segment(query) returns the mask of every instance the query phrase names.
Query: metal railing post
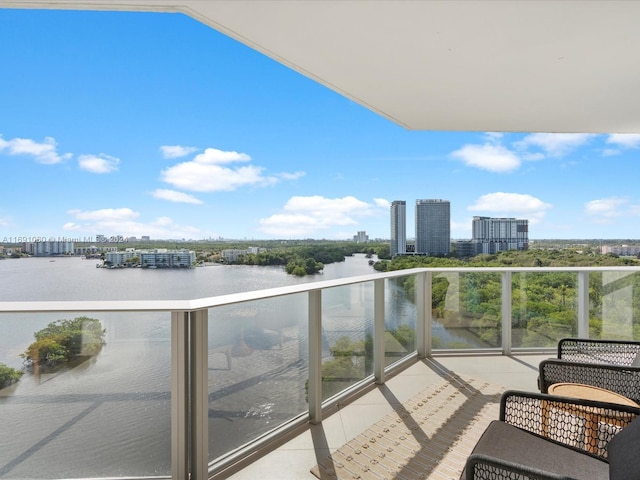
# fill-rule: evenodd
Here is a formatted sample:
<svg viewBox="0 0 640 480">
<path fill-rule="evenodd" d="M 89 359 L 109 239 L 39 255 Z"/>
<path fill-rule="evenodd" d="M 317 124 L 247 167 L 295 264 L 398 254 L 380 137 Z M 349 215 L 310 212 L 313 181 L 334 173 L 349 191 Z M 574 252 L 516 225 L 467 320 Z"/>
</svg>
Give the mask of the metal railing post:
<svg viewBox="0 0 640 480">
<path fill-rule="evenodd" d="M 191 436 L 191 450 L 190 454 L 191 462 L 191 475 L 190 480 L 208 480 L 208 427 L 209 423 L 208 410 L 208 309 L 194 311 L 190 314 L 191 378 Z"/>
<path fill-rule="evenodd" d="M 512 344 L 512 271 L 506 271 L 501 274 L 502 288 L 502 337 L 501 341 L 502 345 L 502 351 L 503 355 L 507 355 L 511 354 Z"/>
<path fill-rule="evenodd" d="M 577 334 L 579 338 L 589 338 L 589 271 L 578 271 L 578 317 Z"/>
<path fill-rule="evenodd" d="M 416 312 L 417 316 L 416 321 L 416 347 L 418 358 L 425 358 L 431 355 L 432 347 L 431 337 L 432 333 L 432 272 L 428 271 L 416 275 Z"/>
<path fill-rule="evenodd" d="M 315 424 L 322 422 L 322 413 L 321 409 L 322 399 L 322 364 L 321 360 L 322 354 L 322 290 L 310 290 L 308 297 L 309 363 L 308 394 L 309 411 L 310 423 Z"/>
<path fill-rule="evenodd" d="M 384 384 L 385 354 L 385 279 L 376 279 L 374 282 L 374 326 L 373 359 L 375 383 L 379 384 Z"/>
<path fill-rule="evenodd" d="M 189 334 L 188 313 L 173 311 L 171 315 L 171 462 L 172 480 L 182 480 L 189 477 L 188 437 L 189 431 Z"/>
</svg>

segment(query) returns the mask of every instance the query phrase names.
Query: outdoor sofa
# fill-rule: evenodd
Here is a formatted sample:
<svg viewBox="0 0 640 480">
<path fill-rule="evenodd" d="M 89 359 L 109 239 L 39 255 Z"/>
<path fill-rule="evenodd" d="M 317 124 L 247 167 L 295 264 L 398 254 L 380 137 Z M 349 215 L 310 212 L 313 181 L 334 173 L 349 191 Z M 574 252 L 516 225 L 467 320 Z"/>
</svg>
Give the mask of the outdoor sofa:
<svg viewBox="0 0 640 480">
<path fill-rule="evenodd" d="M 499 420 L 493 420 L 485 430 L 466 462 L 461 480 L 513 479 L 592 480 L 640 480 L 640 408 L 615 404 L 553 396 L 539 393 L 514 391 L 507 391 L 502 395 Z"/>
<path fill-rule="evenodd" d="M 547 393 L 550 386 L 556 383 L 577 383 L 590 385 L 616 392 L 640 404 L 640 342 L 634 341 L 566 338 L 558 342 L 557 358 L 543 360 L 539 365 L 539 376 L 538 380 L 540 392 Z"/>
</svg>

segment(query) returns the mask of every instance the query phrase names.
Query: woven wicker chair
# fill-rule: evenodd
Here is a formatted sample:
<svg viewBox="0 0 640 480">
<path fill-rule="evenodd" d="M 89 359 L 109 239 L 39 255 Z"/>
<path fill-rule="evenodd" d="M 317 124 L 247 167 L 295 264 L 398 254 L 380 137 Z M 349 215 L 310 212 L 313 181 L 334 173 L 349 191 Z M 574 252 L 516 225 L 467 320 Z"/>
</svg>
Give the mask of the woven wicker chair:
<svg viewBox="0 0 640 480">
<path fill-rule="evenodd" d="M 564 479 L 591 480 L 640 479 L 640 464 L 637 453 L 640 448 L 640 408 L 607 403 L 553 396 L 539 393 L 514 391 L 508 391 L 501 397 L 500 420 L 493 421 L 485 430 L 466 462 L 461 480 Z"/>
<path fill-rule="evenodd" d="M 640 342 L 632 341 L 580 339 L 568 338 L 559 340 L 557 358 L 542 361 L 539 366 L 539 388 L 542 393 L 547 393 L 549 386 L 555 383 L 579 383 L 595 386 L 613 391 L 640 403 Z"/>
</svg>

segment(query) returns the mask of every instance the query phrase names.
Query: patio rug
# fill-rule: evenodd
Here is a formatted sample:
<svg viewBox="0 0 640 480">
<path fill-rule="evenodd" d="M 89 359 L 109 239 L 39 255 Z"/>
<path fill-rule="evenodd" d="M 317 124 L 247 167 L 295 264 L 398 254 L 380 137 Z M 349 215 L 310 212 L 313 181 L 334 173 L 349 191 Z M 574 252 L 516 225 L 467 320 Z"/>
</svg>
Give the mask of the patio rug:
<svg viewBox="0 0 640 480">
<path fill-rule="evenodd" d="M 336 451 L 310 470 L 320 480 L 423 480 L 427 479 L 458 480 L 468 456 L 490 421 L 498 418 L 500 396 L 504 389 L 489 383 L 453 374 L 448 381 L 429 388 L 402 405 L 394 407 L 394 411 Z"/>
</svg>

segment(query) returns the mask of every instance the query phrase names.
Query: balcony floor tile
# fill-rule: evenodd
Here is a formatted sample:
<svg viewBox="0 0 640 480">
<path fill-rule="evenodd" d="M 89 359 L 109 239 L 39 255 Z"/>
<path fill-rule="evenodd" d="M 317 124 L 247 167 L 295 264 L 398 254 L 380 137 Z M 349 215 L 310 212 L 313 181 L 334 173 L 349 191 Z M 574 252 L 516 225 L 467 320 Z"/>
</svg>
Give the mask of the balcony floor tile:
<svg viewBox="0 0 640 480">
<path fill-rule="evenodd" d="M 417 362 L 368 393 L 349 404 L 340 406 L 334 414 L 323 420 L 321 424 L 310 428 L 295 438 L 236 473 L 225 478 L 239 480 L 318 480 L 309 471 L 317 462 L 372 425 L 392 410 L 393 406 L 407 401 L 430 385 L 440 381 L 450 373 L 471 376 L 510 389 L 537 391 L 538 363 L 553 353 L 538 355 L 525 355 L 503 356 L 499 355 L 455 356 L 444 355 Z"/>
</svg>

